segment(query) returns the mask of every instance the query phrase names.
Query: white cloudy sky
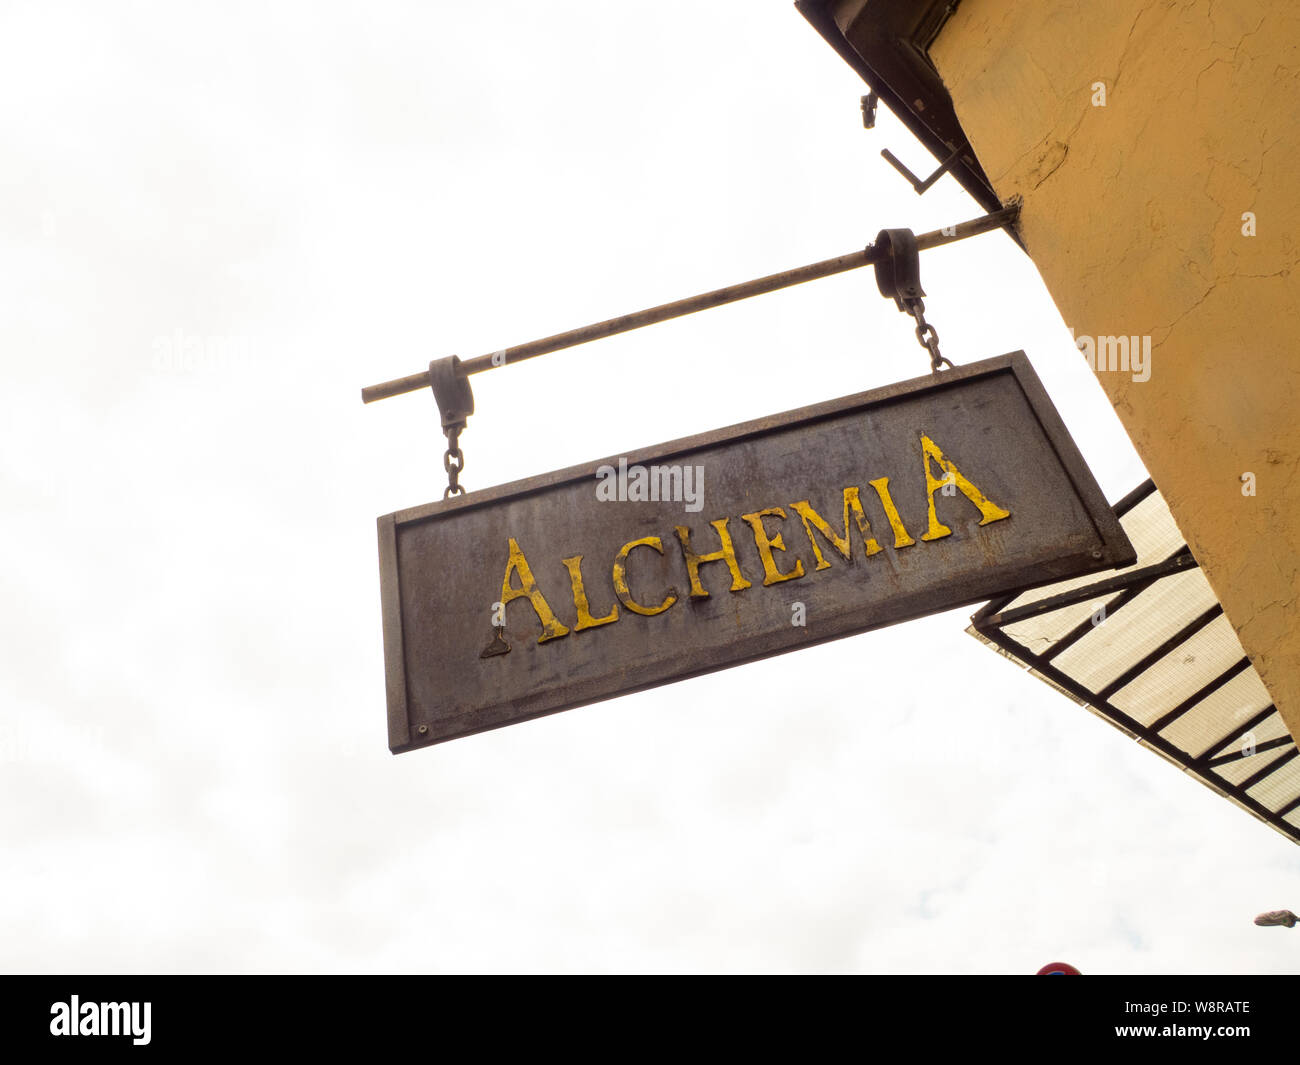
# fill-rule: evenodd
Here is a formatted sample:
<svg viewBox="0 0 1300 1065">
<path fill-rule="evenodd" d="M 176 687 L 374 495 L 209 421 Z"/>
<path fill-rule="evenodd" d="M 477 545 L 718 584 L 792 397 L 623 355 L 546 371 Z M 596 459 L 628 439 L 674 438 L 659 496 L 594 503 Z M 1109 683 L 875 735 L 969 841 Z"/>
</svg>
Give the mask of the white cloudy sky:
<svg viewBox="0 0 1300 1065">
<path fill-rule="evenodd" d="M 1298 933 L 1252 926 L 1257 911 L 1297 904 L 1297 848 L 964 635 L 968 609 L 396 758 L 387 753 L 374 518 L 442 495 L 441 442 L 428 392 L 362 407 L 359 386 L 419 370 L 432 356 L 480 354 L 582 323 L 862 247 L 884 225 L 928 230 L 981 212 L 948 177 L 920 200 L 878 156 L 888 146 L 919 170 L 930 160 L 890 115 L 862 130 L 859 80 L 785 2 L 500 3 L 11 3 L 0 15 L 0 341 L 6 387 L 1 421 L 0 802 L 0 965 L 19 971 L 632 971 L 1029 972 L 1059 956 L 1090 972 L 1298 971 Z M 478 410 L 464 439 L 470 488 L 503 482 L 923 373 L 927 365 L 907 323 L 862 271 L 474 378 Z M 925 256 L 930 313 L 954 362 L 1026 348 L 1112 501 L 1145 474 L 1030 263 L 1003 235 L 988 235 Z"/>
</svg>

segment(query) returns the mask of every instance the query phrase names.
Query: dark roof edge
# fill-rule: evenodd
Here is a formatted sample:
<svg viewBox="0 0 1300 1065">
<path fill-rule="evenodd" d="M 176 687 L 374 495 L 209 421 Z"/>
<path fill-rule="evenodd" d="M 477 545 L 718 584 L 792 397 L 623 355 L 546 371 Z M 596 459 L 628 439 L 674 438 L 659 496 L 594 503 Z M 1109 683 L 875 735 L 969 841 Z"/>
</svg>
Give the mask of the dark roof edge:
<svg viewBox="0 0 1300 1065">
<path fill-rule="evenodd" d="M 948 171 L 988 213 L 1003 207 L 968 141 L 955 113 L 949 93 L 928 55 L 928 48 L 960 0 L 869 0 L 850 29 L 861 28 L 852 42 L 840 29 L 831 12 L 834 0 L 795 0 L 796 9 L 927 149 L 938 163 L 949 157 L 960 143 L 968 147 Z M 1006 230 L 1020 243 L 1018 234 L 1010 227 Z"/>
</svg>

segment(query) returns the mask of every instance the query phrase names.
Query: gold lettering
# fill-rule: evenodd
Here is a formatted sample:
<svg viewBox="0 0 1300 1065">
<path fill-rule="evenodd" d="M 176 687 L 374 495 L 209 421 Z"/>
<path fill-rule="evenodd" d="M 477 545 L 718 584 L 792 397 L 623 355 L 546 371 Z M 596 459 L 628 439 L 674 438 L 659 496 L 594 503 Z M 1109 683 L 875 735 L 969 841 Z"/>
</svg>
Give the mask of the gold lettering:
<svg viewBox="0 0 1300 1065">
<path fill-rule="evenodd" d="M 813 528 L 817 529 L 845 560 L 851 560 L 850 512 L 864 541 L 865 556 L 869 557 L 882 550 L 872 533 L 860 501 L 858 486 L 849 486 L 843 489 L 844 533 L 842 537 L 812 508 L 808 500 L 791 503 L 791 507 L 800 517 L 817 561 L 815 569 L 819 571 L 829 567 L 830 563 L 825 559 L 813 535 Z"/>
<path fill-rule="evenodd" d="M 921 438 L 926 477 L 929 528 L 922 541 L 931 541 L 951 535 L 951 529 L 938 520 L 935 504 L 935 492 L 945 484 L 955 483 L 957 487 L 979 511 L 981 515 L 980 526 L 1009 517 L 1011 513 L 991 501 L 948 460 L 932 439 L 922 433 Z M 946 477 L 935 479 L 931 465 L 932 458 L 938 465 Z"/>
<path fill-rule="evenodd" d="M 554 615 L 535 581 L 527 560 L 514 538 L 509 538 L 509 556 L 503 580 L 500 601 L 503 607 L 518 598 L 528 598 L 542 625 L 542 635 L 537 642 L 541 643 L 567 635 L 569 631 Z M 520 588 L 511 587 L 511 575 L 517 571 L 520 579 Z"/>
<path fill-rule="evenodd" d="M 675 526 L 675 531 L 681 543 L 691 584 L 690 597 L 694 599 L 708 598 L 709 594 L 702 586 L 699 579 L 699 569 L 702 564 L 719 561 L 725 562 L 732 576 L 731 593 L 752 587 L 740 571 L 727 525 L 729 519 L 723 518 L 710 523 L 718 533 L 721 545 L 718 551 L 705 555 L 695 553 L 690 546 L 690 531 L 684 526 Z"/>
<path fill-rule="evenodd" d="M 562 560 L 569 573 L 574 603 L 577 613 L 577 623 L 573 630 L 577 632 L 617 621 L 619 616 L 617 604 L 613 606 L 611 613 L 602 618 L 595 618 L 591 615 L 589 602 L 587 597 L 581 572 L 582 554 Z"/>
<path fill-rule="evenodd" d="M 669 590 L 659 607 L 646 607 L 633 600 L 627 583 L 626 572 L 626 559 L 633 548 L 640 546 L 648 546 L 663 555 L 662 543 L 659 537 L 652 536 L 632 541 L 624 545 L 616 555 L 613 565 L 613 582 L 616 594 L 626 609 L 641 616 L 653 616 L 664 612 L 678 600 L 673 590 Z"/>
<path fill-rule="evenodd" d="M 889 489 L 889 477 L 882 477 L 868 482 L 875 490 L 883 506 L 895 537 L 894 548 L 898 549 L 912 545 L 916 542 L 907 532 L 902 522 L 901 517 L 892 499 Z"/>
<path fill-rule="evenodd" d="M 787 573 L 780 573 L 776 566 L 773 556 L 773 550 L 787 551 L 780 532 L 770 537 L 764 527 L 762 519 L 767 516 L 774 516 L 785 520 L 786 514 L 782 508 L 774 507 L 741 516 L 743 520 L 750 524 L 763 566 L 765 577 L 763 583 L 763 587 L 804 576 L 804 571 L 801 560 L 796 559 L 794 569 Z"/>
</svg>

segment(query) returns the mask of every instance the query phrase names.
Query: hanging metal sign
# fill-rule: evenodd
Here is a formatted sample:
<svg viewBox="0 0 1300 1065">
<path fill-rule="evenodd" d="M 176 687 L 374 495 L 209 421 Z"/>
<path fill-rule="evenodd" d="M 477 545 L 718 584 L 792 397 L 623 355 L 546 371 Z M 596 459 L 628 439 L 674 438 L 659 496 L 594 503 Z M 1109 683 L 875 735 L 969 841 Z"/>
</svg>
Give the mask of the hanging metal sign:
<svg viewBox="0 0 1300 1065">
<path fill-rule="evenodd" d="M 1018 352 L 907 382 L 388 515 L 378 520 L 390 747 L 395 753 L 491 729 L 1078 575 L 1133 563 L 1135 553 L 1023 353 Z"/>
</svg>

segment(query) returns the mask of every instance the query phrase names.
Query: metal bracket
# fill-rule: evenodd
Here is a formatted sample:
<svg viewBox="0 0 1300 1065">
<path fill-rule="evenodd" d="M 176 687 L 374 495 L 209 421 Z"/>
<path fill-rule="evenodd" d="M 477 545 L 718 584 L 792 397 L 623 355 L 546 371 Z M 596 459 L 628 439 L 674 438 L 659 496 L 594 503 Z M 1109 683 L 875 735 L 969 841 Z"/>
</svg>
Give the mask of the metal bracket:
<svg viewBox="0 0 1300 1065">
<path fill-rule="evenodd" d="M 428 376 L 440 414 L 442 427 L 445 433 L 452 429 L 462 429 L 466 427 L 468 417 L 474 413 L 474 401 L 469 380 L 461 368 L 461 361 L 456 355 L 429 362 Z"/>
<path fill-rule="evenodd" d="M 925 295 L 920 283 L 919 270 L 919 250 L 916 235 L 909 229 L 886 229 L 879 232 L 872 247 L 883 250 L 885 257 L 874 264 L 876 281 L 880 292 L 883 296 L 894 299 L 899 310 L 907 310 L 906 304 Z"/>
<path fill-rule="evenodd" d="M 470 383 L 458 357 L 452 356 L 429 362 L 428 377 L 440 414 L 442 428 L 448 442 L 443 463 L 444 469 L 448 476 L 448 484 L 443 498 L 464 494 L 465 488 L 459 482 L 459 475 L 464 467 L 464 456 L 459 444 L 459 435 L 466 427 L 468 417 L 474 413 L 474 402 Z"/>
<path fill-rule="evenodd" d="M 961 153 L 966 149 L 967 145 L 963 143 L 951 153 L 929 177 L 923 180 L 919 178 L 908 169 L 902 162 L 887 149 L 881 150 L 881 155 L 900 173 L 908 180 L 918 195 L 924 194 L 943 174 L 948 172 L 957 161 Z"/>
<path fill-rule="evenodd" d="M 894 300 L 899 310 L 912 316 L 917 322 L 915 333 L 918 341 L 929 353 L 932 372 L 937 373 L 943 365 L 953 366 L 952 362 L 942 355 L 939 348 L 939 335 L 934 326 L 926 321 L 922 289 L 919 274 L 919 242 L 915 234 L 909 229 L 880 230 L 872 247 L 880 256 L 874 264 L 877 285 L 882 295 Z"/>
<path fill-rule="evenodd" d="M 876 119 L 876 112 L 879 99 L 875 92 L 868 92 L 868 94 L 861 97 L 860 101 L 864 128 L 869 130 L 874 128 Z"/>
</svg>

